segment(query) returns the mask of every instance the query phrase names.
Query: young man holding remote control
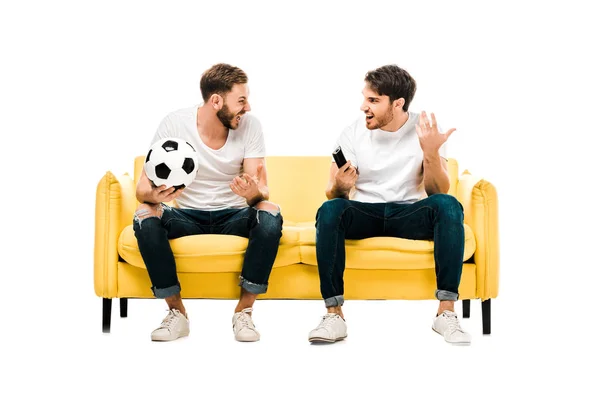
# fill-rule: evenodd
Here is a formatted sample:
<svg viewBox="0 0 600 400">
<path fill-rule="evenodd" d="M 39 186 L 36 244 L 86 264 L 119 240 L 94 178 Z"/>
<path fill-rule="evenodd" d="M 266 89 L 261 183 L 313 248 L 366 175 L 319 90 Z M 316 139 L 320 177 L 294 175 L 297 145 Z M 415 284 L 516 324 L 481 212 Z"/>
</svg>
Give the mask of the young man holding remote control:
<svg viewBox="0 0 600 400">
<path fill-rule="evenodd" d="M 416 91 L 416 83 L 409 73 L 395 65 L 387 65 L 368 72 L 365 77 L 364 99 L 361 110 L 366 114 L 342 131 L 337 143 L 333 160 L 346 163 L 340 166 L 332 163 L 326 195 L 328 199 L 317 212 L 316 249 L 321 288 L 327 312 L 317 327 L 309 333 L 309 342 L 335 342 L 347 337 L 347 329 L 342 310 L 344 299 L 345 239 L 361 239 L 383 236 L 420 240 L 433 240 L 437 286 L 435 295 L 440 302 L 432 328 L 451 344 L 470 344 L 471 336 L 461 328 L 454 308 L 462 271 L 464 243 L 463 208 L 456 198 L 447 194 L 450 186 L 446 163 L 445 143 L 455 129 L 440 133 L 434 113 L 430 119 L 424 111 L 419 114 L 407 111 Z"/>
</svg>

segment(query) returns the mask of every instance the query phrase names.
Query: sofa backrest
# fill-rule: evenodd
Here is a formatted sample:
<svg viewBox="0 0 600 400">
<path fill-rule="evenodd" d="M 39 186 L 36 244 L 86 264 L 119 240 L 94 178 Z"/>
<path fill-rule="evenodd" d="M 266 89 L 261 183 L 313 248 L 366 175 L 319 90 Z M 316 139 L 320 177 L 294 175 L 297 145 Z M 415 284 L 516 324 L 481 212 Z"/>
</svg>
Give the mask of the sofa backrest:
<svg viewBox="0 0 600 400">
<path fill-rule="evenodd" d="M 314 221 L 318 209 L 326 199 L 325 192 L 328 181 L 331 162 L 331 156 L 267 156 L 266 163 L 270 196 L 270 201 L 279 204 L 286 223 L 295 222 L 305 222 Z M 458 180 L 458 165 L 456 159 L 448 159 L 448 169 L 451 183 L 449 194 L 456 196 L 456 191 Z M 135 158 L 134 178 L 137 185 L 146 156 L 139 156 Z"/>
<path fill-rule="evenodd" d="M 268 175 L 268 183 L 271 201 L 279 205 L 285 222 L 306 222 L 315 220 L 317 211 L 323 202 L 327 200 L 325 193 L 328 183 L 331 164 L 331 156 L 271 156 L 266 158 L 266 163 Z"/>
<path fill-rule="evenodd" d="M 458 177 L 458 163 L 456 159 L 450 158 L 449 157 L 447 166 L 449 174 L 450 182 L 450 188 L 448 192 L 448 194 L 449 194 L 456 197 L 457 193 Z"/>
</svg>

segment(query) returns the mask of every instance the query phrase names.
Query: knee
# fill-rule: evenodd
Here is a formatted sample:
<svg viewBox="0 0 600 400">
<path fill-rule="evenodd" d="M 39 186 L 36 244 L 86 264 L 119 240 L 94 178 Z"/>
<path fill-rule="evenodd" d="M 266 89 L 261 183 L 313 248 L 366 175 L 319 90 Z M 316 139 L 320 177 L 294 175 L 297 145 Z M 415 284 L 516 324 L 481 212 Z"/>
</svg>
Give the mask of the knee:
<svg viewBox="0 0 600 400">
<path fill-rule="evenodd" d="M 280 208 L 277 204 L 266 201 L 263 201 L 254 206 L 256 210 L 256 217 L 257 223 L 256 227 L 258 227 L 261 235 L 271 238 L 280 238 L 282 234 L 282 230 L 283 220 L 281 215 Z"/>
<path fill-rule="evenodd" d="M 143 203 L 138 206 L 134 214 L 134 230 L 138 230 L 142 228 L 142 222 L 148 219 L 153 217 L 159 219 L 159 221 L 162 216 L 163 212 L 163 208 L 161 204 L 155 205 L 151 205 Z"/>
<path fill-rule="evenodd" d="M 279 205 L 276 204 L 268 201 L 261 201 L 254 206 L 254 209 L 267 211 L 274 215 L 278 213 L 280 213 L 280 209 Z"/>
<path fill-rule="evenodd" d="M 317 222 L 322 223 L 326 223 L 336 221 L 340 218 L 347 207 L 349 202 L 348 200 L 339 198 L 335 198 L 327 201 L 322 204 L 317 213 Z"/>
<path fill-rule="evenodd" d="M 463 221 L 463 208 L 460 202 L 454 196 L 446 194 L 436 194 L 431 196 L 431 198 L 435 207 L 440 214 L 458 220 Z"/>
</svg>

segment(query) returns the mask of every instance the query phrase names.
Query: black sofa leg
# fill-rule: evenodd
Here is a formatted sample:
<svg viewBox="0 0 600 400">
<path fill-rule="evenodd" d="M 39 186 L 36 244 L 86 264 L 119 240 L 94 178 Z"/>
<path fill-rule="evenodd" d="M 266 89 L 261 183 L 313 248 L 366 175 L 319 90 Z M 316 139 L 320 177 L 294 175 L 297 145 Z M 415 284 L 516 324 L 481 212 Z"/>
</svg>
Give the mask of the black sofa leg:
<svg viewBox="0 0 600 400">
<path fill-rule="evenodd" d="M 108 298 L 103 298 L 102 301 L 102 331 L 105 333 L 109 333 L 110 331 L 111 316 L 112 304 L 112 299 Z"/>
<path fill-rule="evenodd" d="M 128 307 L 128 299 L 126 298 L 120 298 L 120 317 L 125 318 L 127 317 Z"/>
<path fill-rule="evenodd" d="M 470 318 L 470 307 L 471 303 L 469 299 L 464 299 L 463 301 L 462 299 L 462 304 L 463 318 Z"/>
<path fill-rule="evenodd" d="M 483 334 L 490 334 L 491 332 L 491 299 L 487 299 L 489 300 L 482 301 L 482 316 L 483 330 Z"/>
</svg>

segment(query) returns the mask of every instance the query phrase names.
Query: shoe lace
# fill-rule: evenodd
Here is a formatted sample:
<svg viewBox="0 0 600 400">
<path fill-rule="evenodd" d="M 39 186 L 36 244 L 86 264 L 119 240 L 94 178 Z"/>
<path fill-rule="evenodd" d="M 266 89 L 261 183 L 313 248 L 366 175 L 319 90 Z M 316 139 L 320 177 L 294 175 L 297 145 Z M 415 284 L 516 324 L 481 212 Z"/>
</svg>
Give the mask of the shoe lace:
<svg viewBox="0 0 600 400">
<path fill-rule="evenodd" d="M 164 328 L 169 330 L 170 331 L 178 321 L 179 317 L 175 312 L 174 310 L 170 310 L 168 315 L 164 318 L 160 326 L 160 328 Z"/>
<path fill-rule="evenodd" d="M 249 314 L 245 312 L 240 312 L 242 313 L 239 313 L 236 319 L 238 323 L 240 329 L 245 328 L 254 329 L 254 327 L 251 318 Z"/>
<path fill-rule="evenodd" d="M 457 317 L 455 313 L 448 313 L 444 312 L 444 317 L 447 323 L 450 332 L 452 332 L 459 331 L 464 333 L 460 325 Z"/>
<path fill-rule="evenodd" d="M 324 316 L 323 315 L 322 320 L 317 329 L 322 328 L 327 328 L 334 323 L 336 318 L 337 318 L 337 315 L 328 314 Z"/>
</svg>

